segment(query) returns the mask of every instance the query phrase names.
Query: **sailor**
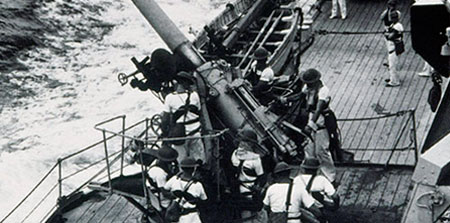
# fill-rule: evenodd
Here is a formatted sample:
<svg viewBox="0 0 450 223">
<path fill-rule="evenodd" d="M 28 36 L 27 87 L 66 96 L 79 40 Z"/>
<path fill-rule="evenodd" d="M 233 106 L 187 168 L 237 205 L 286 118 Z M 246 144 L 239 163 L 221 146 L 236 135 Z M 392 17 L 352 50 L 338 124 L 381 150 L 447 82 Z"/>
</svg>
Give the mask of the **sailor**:
<svg viewBox="0 0 450 223">
<path fill-rule="evenodd" d="M 291 168 L 284 162 L 280 162 L 274 167 L 273 176 L 274 184 L 271 184 L 268 188 L 263 201 L 265 209 L 268 212 L 269 222 L 277 222 L 300 223 L 302 218 L 306 222 L 306 218 L 316 219 L 316 216 L 321 216 L 321 212 L 315 204 L 314 199 L 305 189 L 303 184 L 298 185 L 294 180 L 290 179 L 290 172 Z M 286 212 L 288 213 L 286 217 Z"/>
<path fill-rule="evenodd" d="M 153 90 L 157 92 L 161 91 L 165 81 L 166 82 L 173 80 L 178 72 L 190 70 L 191 69 L 186 63 L 179 55 L 170 53 L 167 49 L 159 48 L 152 52 L 150 62 L 138 68 L 145 78 L 144 80 L 140 80 L 136 78 L 131 80 L 130 84 L 133 88 L 137 88 L 142 91 Z"/>
<path fill-rule="evenodd" d="M 146 183 L 150 191 L 150 201 L 153 207 L 158 211 L 163 213 L 170 203 L 170 199 L 167 198 L 167 191 L 164 190 L 164 187 L 168 179 L 175 175 L 178 171 L 178 166 L 176 160 L 178 156 L 178 152 L 169 146 L 169 145 L 165 144 L 157 151 L 157 158 L 150 166 L 147 172 L 148 176 Z"/>
<path fill-rule="evenodd" d="M 255 60 L 251 65 L 249 74 L 245 78 L 253 85 L 251 86 L 255 86 L 261 81 L 269 82 L 273 81 L 274 77 L 274 72 L 272 68 L 268 65 L 267 61 L 269 56 L 269 52 L 263 47 L 258 47 L 255 51 L 253 55 L 253 59 Z"/>
<path fill-rule="evenodd" d="M 197 203 L 207 200 L 207 196 L 204 189 L 203 185 L 197 180 L 196 175 L 196 171 L 198 167 L 198 162 L 189 156 L 181 161 L 180 166 L 181 170 L 181 174 L 174 176 L 168 181 L 164 187 L 164 189 L 171 192 L 173 196 L 174 200 L 173 202 L 179 202 L 181 209 L 180 217 L 178 223 L 201 223 L 199 212 L 197 208 Z"/>
<path fill-rule="evenodd" d="M 397 10 L 389 12 L 389 16 L 392 22 L 385 33 L 385 35 L 387 42 L 388 57 L 389 67 L 390 78 L 385 80 L 387 87 L 393 87 L 400 86 L 400 82 L 398 76 L 398 61 L 400 54 L 402 54 L 404 50 L 403 35 L 403 31 L 404 31 L 403 27 L 401 23 L 399 23 L 400 14 Z"/>
<path fill-rule="evenodd" d="M 302 90 L 302 92 L 305 96 L 306 102 L 306 109 L 308 113 L 308 122 L 305 128 L 305 132 L 311 135 L 313 142 L 308 144 L 305 149 L 305 158 L 317 158 L 320 162 L 320 169 L 323 173 L 331 182 L 335 181 L 336 175 L 336 169 L 329 149 L 330 141 L 330 136 L 325 124 L 325 115 L 331 114 L 332 112 L 329 106 L 331 98 L 329 90 L 320 79 L 321 77 L 321 73 L 315 69 L 309 69 L 302 73 L 300 78 L 305 85 Z"/>
<path fill-rule="evenodd" d="M 303 173 L 294 178 L 294 185 L 303 185 L 308 193 L 312 195 L 315 198 L 317 206 L 322 209 L 325 209 L 333 211 L 339 207 L 339 203 L 340 199 L 338 194 L 336 190 L 330 181 L 325 177 L 317 173 L 320 166 L 319 160 L 312 158 L 306 158 L 301 166 Z"/>
<path fill-rule="evenodd" d="M 239 191 L 242 197 L 249 201 L 255 201 L 261 190 L 265 182 L 265 179 L 263 165 L 260 155 L 255 152 L 255 147 L 258 142 L 257 134 L 252 129 L 243 129 L 239 134 L 240 141 L 237 149 L 232 153 L 231 160 L 233 166 L 237 168 L 237 179 L 239 182 Z M 263 214 L 259 211 L 243 210 L 241 213 L 241 217 L 248 220 L 242 222 L 261 222 Z M 250 216 L 256 216 L 253 218 Z"/>
<path fill-rule="evenodd" d="M 201 137 L 200 112 L 200 101 L 198 93 L 192 88 L 195 82 L 193 76 L 186 72 L 181 72 L 177 74 L 175 86 L 175 91 L 167 95 L 165 99 L 162 120 L 163 136 L 172 137 L 183 137 L 187 136 L 196 137 Z M 178 160 L 179 162 L 186 157 L 191 157 L 204 163 L 205 161 L 205 153 L 203 143 L 201 138 L 196 138 L 192 139 L 171 141 L 179 154 Z"/>
<path fill-rule="evenodd" d="M 390 13 L 394 11 L 400 11 L 396 10 L 396 4 L 397 4 L 396 0 L 388 0 L 387 5 L 387 9 L 384 10 L 381 15 L 380 18 L 383 22 L 385 29 L 386 32 L 389 27 L 393 22 L 392 23 L 392 18 L 390 17 Z"/>
</svg>

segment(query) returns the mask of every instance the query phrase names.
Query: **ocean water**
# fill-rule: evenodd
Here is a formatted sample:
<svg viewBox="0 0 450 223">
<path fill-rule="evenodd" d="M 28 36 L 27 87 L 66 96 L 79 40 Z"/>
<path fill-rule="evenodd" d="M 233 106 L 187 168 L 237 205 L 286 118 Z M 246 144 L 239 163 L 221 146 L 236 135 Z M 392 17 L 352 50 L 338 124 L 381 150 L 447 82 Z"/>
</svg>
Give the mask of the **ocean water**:
<svg viewBox="0 0 450 223">
<path fill-rule="evenodd" d="M 126 114 L 128 124 L 143 119 L 161 111 L 161 103 L 148 92 L 141 92 L 126 85 L 122 87 L 117 80 L 118 72 L 130 73 L 136 69 L 129 59 L 134 56 L 140 60 L 151 53 L 155 48 L 166 47 L 130 0 L 1 0 L 0 5 L 0 116 L 0 220 L 4 217 L 32 188 L 55 163 L 59 157 L 67 155 L 100 139 L 102 134 L 93 128 L 94 124 L 117 115 Z M 189 39 L 193 39 L 190 29 L 199 30 L 224 8 L 225 0 L 159 0 L 158 2 L 163 9 Z M 35 222 L 39 219 L 29 218 L 27 222 Z M 72 168 L 70 163 L 63 168 Z M 6 222 L 15 222 L 14 218 Z"/>
</svg>

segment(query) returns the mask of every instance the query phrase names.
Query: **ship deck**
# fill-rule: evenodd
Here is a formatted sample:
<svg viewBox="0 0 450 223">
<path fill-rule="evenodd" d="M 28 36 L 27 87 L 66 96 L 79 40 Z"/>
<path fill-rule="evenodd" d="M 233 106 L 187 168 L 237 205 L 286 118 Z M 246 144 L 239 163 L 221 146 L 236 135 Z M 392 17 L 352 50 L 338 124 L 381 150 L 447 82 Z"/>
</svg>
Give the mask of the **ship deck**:
<svg viewBox="0 0 450 223">
<path fill-rule="evenodd" d="M 399 9 L 402 13 L 401 22 L 405 29 L 404 38 L 406 51 L 399 58 L 401 87 L 385 87 L 385 79 L 389 78 L 388 67 L 382 64 L 387 62 L 387 53 L 384 37 L 381 33 L 375 33 L 383 31 L 383 25 L 379 17 L 386 6 L 386 1 L 361 1 L 351 0 L 347 1 L 348 15 L 347 19 L 329 19 L 331 3 L 326 1 L 322 7 L 322 12 L 314 22 L 314 29 L 326 34 L 316 34 L 314 44 L 302 55 L 301 70 L 315 68 L 321 72 L 323 82 L 330 90 L 332 98 L 331 107 L 337 116 L 342 138 L 342 148 L 355 153 L 355 160 L 359 163 L 386 164 L 389 159 L 389 164 L 414 166 L 415 162 L 415 147 L 420 149 L 434 117 L 427 103 L 428 92 L 432 85 L 431 78 L 427 77 L 420 77 L 416 74 L 422 69 L 424 62 L 414 51 L 411 46 L 409 4 L 408 0 L 399 1 Z M 415 127 L 411 119 L 413 113 L 400 111 L 414 110 Z M 414 141 L 416 137 L 416 147 Z M 389 116 L 385 118 L 378 117 Z"/>
<path fill-rule="evenodd" d="M 400 58 L 400 74 L 402 86 L 394 88 L 385 87 L 384 79 L 389 77 L 387 66 L 382 65 L 388 60 L 382 33 L 372 34 L 383 30 L 379 17 L 387 2 L 377 0 L 367 1 L 347 0 L 348 16 L 346 20 L 328 18 L 331 7 L 331 1 L 327 1 L 322 4 L 322 12 L 314 21 L 314 30 L 326 30 L 327 34 L 316 34 L 314 43 L 302 56 L 301 69 L 315 68 L 322 72 L 324 83 L 330 88 L 332 96 L 331 106 L 338 117 L 344 149 L 355 153 L 355 161 L 363 165 L 353 166 L 342 166 L 338 168 L 339 193 L 341 197 L 341 208 L 330 222 L 399 222 L 410 195 L 412 168 L 415 164 L 414 131 L 416 136 L 417 148 L 420 148 L 434 117 L 427 103 L 428 91 L 432 84 L 429 78 L 420 77 L 416 75 L 423 66 L 423 62 L 411 47 L 410 32 L 405 32 L 404 36 L 406 51 Z M 91 199 L 75 209 L 62 215 L 70 222 L 138 222 L 141 215 L 140 211 L 120 196 L 113 194 L 99 193 L 98 199 Z M 401 22 L 407 31 L 409 30 L 409 1 L 400 1 Z M 346 119 L 377 117 L 390 113 L 396 115 L 380 119 L 346 121 Z M 412 117 L 410 112 L 397 112 L 406 110 L 414 110 L 415 126 L 406 120 Z M 386 164 L 388 160 L 390 165 L 385 168 L 379 166 Z M 396 150 L 391 150 L 397 142 Z M 309 6 L 313 0 L 307 0 Z M 359 32 L 361 34 L 349 34 Z M 405 131 L 401 134 L 403 127 Z"/>
</svg>

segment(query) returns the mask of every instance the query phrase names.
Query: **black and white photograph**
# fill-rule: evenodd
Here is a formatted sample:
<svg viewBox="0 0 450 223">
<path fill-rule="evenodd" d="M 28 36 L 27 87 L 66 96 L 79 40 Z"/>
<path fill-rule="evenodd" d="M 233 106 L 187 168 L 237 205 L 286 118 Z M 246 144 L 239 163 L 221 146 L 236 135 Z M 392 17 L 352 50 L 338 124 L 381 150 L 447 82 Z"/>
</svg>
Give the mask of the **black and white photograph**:
<svg viewBox="0 0 450 223">
<path fill-rule="evenodd" d="M 0 222 L 93 223 L 357 223 L 450 223 L 450 39 L 450 0 L 0 0 Z"/>
</svg>

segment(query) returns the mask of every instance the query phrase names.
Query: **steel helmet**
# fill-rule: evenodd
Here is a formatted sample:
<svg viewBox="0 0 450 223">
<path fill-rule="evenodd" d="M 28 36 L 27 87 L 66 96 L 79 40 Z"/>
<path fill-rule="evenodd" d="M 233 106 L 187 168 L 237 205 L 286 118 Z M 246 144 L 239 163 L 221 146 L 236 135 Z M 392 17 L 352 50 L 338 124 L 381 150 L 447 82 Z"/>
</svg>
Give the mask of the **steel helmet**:
<svg viewBox="0 0 450 223">
<path fill-rule="evenodd" d="M 171 54 L 168 50 L 160 48 L 159 48 L 155 50 L 154 50 L 151 55 L 151 66 L 157 71 L 162 74 L 164 74 L 165 75 L 160 78 L 165 78 L 169 80 L 175 76 L 177 67 L 176 66 L 176 61 L 175 56 Z"/>
<path fill-rule="evenodd" d="M 170 146 L 166 144 L 163 144 L 162 148 L 159 149 L 157 153 L 157 158 L 162 161 L 171 162 L 176 160 L 178 156 L 178 152 Z"/>
<path fill-rule="evenodd" d="M 183 84 L 191 85 L 195 83 L 194 77 L 190 74 L 184 71 L 182 71 L 178 73 L 175 79 L 180 83 Z"/>
<path fill-rule="evenodd" d="M 258 48 L 254 51 L 253 58 L 257 60 L 260 60 L 265 59 L 269 57 L 269 53 L 264 47 L 260 47 Z"/>
<path fill-rule="evenodd" d="M 320 167 L 320 163 L 318 159 L 314 158 L 306 158 L 302 164 L 301 165 L 302 168 L 311 170 L 315 170 L 319 168 Z"/>
<path fill-rule="evenodd" d="M 291 170 L 291 168 L 288 164 L 284 162 L 279 162 L 281 163 L 277 163 L 273 171 L 274 175 L 275 174 L 286 171 Z"/>
<path fill-rule="evenodd" d="M 195 158 L 187 157 L 181 161 L 179 166 L 182 168 L 193 168 L 199 165 L 198 164 L 194 159 Z"/>
<path fill-rule="evenodd" d="M 308 84 L 309 83 L 313 83 L 319 81 L 321 77 L 321 73 L 315 69 L 309 69 L 307 70 L 301 74 L 301 77 L 300 77 L 303 82 Z"/>
<path fill-rule="evenodd" d="M 250 129 L 243 129 L 238 135 L 241 140 L 244 141 L 250 142 L 257 143 L 258 141 L 257 135 L 254 130 Z"/>
</svg>

